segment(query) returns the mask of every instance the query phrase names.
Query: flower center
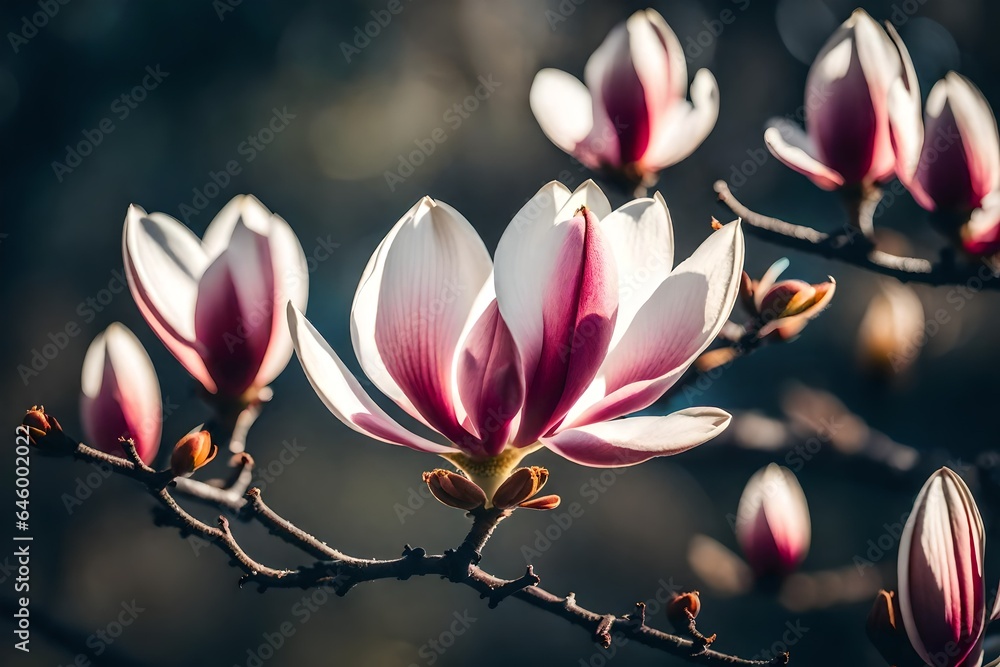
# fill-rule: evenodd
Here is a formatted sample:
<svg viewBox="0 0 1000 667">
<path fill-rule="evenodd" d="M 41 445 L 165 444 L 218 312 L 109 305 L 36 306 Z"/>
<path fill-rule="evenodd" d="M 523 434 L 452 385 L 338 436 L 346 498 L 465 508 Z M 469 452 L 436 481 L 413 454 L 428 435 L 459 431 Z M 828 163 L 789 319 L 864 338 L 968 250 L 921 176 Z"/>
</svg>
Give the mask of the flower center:
<svg viewBox="0 0 1000 667">
<path fill-rule="evenodd" d="M 486 458 L 473 458 L 463 453 L 442 454 L 442 457 L 448 460 L 484 491 L 487 497 L 486 507 L 491 507 L 493 496 L 498 488 L 510 475 L 524 457 L 542 447 L 539 442 L 529 446 L 521 448 L 507 448 L 497 456 Z"/>
</svg>

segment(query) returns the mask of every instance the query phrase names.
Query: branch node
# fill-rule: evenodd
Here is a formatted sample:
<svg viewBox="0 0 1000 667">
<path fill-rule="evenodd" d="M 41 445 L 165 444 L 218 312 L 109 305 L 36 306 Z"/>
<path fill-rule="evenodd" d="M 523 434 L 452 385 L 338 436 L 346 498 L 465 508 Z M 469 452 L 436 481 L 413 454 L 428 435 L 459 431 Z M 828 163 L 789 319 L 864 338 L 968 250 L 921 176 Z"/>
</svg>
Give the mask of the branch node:
<svg viewBox="0 0 1000 667">
<path fill-rule="evenodd" d="M 533 570 L 533 566 L 529 564 L 526 568 L 525 573 L 519 578 L 505 582 L 502 584 L 493 588 L 489 591 L 481 594 L 481 598 L 489 598 L 488 607 L 492 609 L 497 607 L 501 601 L 514 594 L 526 588 L 538 585 L 540 582 L 540 578 Z"/>
<path fill-rule="evenodd" d="M 608 614 L 601 617 L 595 630 L 594 637 L 602 647 L 606 649 L 610 647 L 612 642 L 611 629 L 616 619 L 612 614 Z"/>
<path fill-rule="evenodd" d="M 645 616 L 646 604 L 643 602 L 637 602 L 633 612 L 622 617 L 635 629 L 639 629 L 645 625 Z"/>
</svg>

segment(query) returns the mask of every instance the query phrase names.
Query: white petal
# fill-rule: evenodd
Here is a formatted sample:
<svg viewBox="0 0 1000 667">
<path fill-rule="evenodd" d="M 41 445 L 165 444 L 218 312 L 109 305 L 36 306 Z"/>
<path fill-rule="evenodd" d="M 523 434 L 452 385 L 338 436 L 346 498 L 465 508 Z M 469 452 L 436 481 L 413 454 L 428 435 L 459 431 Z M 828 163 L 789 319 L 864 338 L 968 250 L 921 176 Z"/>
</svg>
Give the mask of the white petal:
<svg viewBox="0 0 1000 667">
<path fill-rule="evenodd" d="M 141 284 L 148 301 L 164 321 L 182 337 L 190 340 L 194 340 L 194 310 L 197 293 L 197 283 L 209 263 L 199 239 L 186 227 L 174 218 L 162 213 L 146 214 L 140 207 L 132 206 L 126 219 L 124 239 L 136 278 Z"/>
<path fill-rule="evenodd" d="M 561 223 L 574 217 L 581 206 L 586 206 L 601 221 L 611 213 L 610 204 L 606 196 L 600 188 L 592 179 L 588 179 L 575 190 L 565 202 L 556 214 L 554 222 Z"/>
<path fill-rule="evenodd" d="M 715 78 L 709 70 L 703 69 L 698 71 L 691 85 L 691 103 L 682 99 L 664 114 L 653 118 L 652 134 L 649 147 L 641 159 L 643 163 L 649 170 L 659 170 L 680 162 L 696 150 L 712 131 L 718 118 L 720 102 L 718 85 Z"/>
<path fill-rule="evenodd" d="M 815 149 L 808 137 L 799 127 L 789 122 L 773 122 L 764 135 L 765 143 L 771 153 L 787 166 L 810 178 L 815 184 L 824 189 L 832 190 L 844 185 L 844 179 L 840 174 L 820 162 L 816 157 Z"/>
<path fill-rule="evenodd" d="M 258 384 L 267 385 L 282 372 L 290 360 L 293 346 L 289 335 L 285 304 L 290 302 L 301 311 L 305 310 L 308 300 L 309 277 L 306 256 L 296 235 L 287 222 L 278 215 L 270 215 L 268 235 L 275 289 L 271 341 L 258 374 Z"/>
<path fill-rule="evenodd" d="M 537 361 L 542 339 L 542 310 L 544 295 L 538 286 L 548 284 L 552 268 L 552 260 L 565 234 L 554 234 L 558 214 L 572 194 L 560 183 L 553 181 L 542 188 L 515 216 L 503 234 L 496 249 L 494 279 L 498 304 L 501 313 L 521 354 L 525 367 L 530 369 Z"/>
<path fill-rule="evenodd" d="M 744 241 L 739 222 L 734 222 L 713 233 L 689 258 L 676 267 L 640 308 L 616 347 L 609 353 L 598 375 L 608 395 L 587 408 L 579 402 L 572 414 L 577 415 L 566 425 L 573 426 L 607 420 L 647 407 L 664 393 L 715 338 L 729 316 L 735 303 L 743 267 Z"/>
<path fill-rule="evenodd" d="M 401 426 L 376 405 L 328 344 L 307 319 L 290 303 L 288 309 L 288 318 L 291 336 L 305 374 L 319 397 L 332 413 L 351 429 L 382 441 L 432 453 L 446 453 L 458 451 L 453 448 L 435 443 L 414 434 Z"/>
<path fill-rule="evenodd" d="M 530 90 L 529 103 L 533 113 L 542 130 L 551 141 L 567 153 L 572 153 L 576 146 L 587 137 L 593 127 L 593 114 L 591 94 L 580 80 L 567 73 L 556 69 L 543 69 L 536 74 Z"/>
<path fill-rule="evenodd" d="M 641 306 L 670 273 L 673 267 L 674 245 L 673 231 L 669 211 L 662 196 L 657 192 L 653 198 L 638 199 L 624 205 L 602 220 L 601 226 L 613 250 L 619 273 L 619 307 L 614 336 L 611 343 L 612 349 L 628 327 Z"/>
<path fill-rule="evenodd" d="M 375 340 L 387 370 L 410 401 L 433 427 L 455 442 L 466 435 L 457 422 L 452 383 L 457 346 L 475 301 L 493 270 L 489 254 L 474 228 L 461 214 L 446 204 L 424 197 L 415 211 L 403 224 L 386 250 L 375 321 Z"/>
<path fill-rule="evenodd" d="M 714 438 L 729 425 L 732 416 L 717 408 L 702 407 L 686 409 L 663 417 L 637 417 L 589 425 L 562 431 L 542 441 L 545 446 L 571 461 L 594 467 L 619 467 L 637 464 L 654 457 L 681 453 Z"/>
</svg>

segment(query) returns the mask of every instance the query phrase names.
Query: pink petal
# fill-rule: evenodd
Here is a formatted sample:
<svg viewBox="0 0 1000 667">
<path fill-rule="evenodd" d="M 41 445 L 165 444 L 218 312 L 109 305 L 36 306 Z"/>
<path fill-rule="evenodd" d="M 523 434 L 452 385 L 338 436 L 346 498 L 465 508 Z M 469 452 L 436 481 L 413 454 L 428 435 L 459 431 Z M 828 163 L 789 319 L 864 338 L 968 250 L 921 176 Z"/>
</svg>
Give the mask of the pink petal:
<svg viewBox="0 0 1000 667">
<path fill-rule="evenodd" d="M 652 9 L 646 9 L 635 13 L 630 19 L 631 53 L 649 102 L 650 116 L 656 118 L 669 114 L 671 106 L 685 99 L 688 85 L 686 59 L 682 46 L 676 35 L 659 13 Z M 649 39 L 646 30 L 651 30 L 657 41 Z M 635 19 L 640 16 L 644 18 L 641 22 Z"/>
<path fill-rule="evenodd" d="M 732 416 L 725 412 L 714 408 L 690 408 L 662 417 L 636 417 L 568 429 L 542 439 L 544 445 L 567 459 L 583 465 L 598 467 L 617 467 L 633 465 L 658 456 L 668 456 L 686 451 L 715 437 L 728 426 Z"/>
<path fill-rule="evenodd" d="M 806 104 L 806 124 L 810 137 L 816 146 L 818 160 L 842 176 L 846 184 L 862 183 L 872 165 L 878 122 L 869 87 L 853 40 L 845 38 L 828 51 L 822 54 L 810 72 L 810 81 L 807 85 L 807 100 L 823 100 L 823 103 Z"/>
<path fill-rule="evenodd" d="M 948 667 L 960 665 L 979 646 L 985 626 L 985 587 L 983 579 L 983 567 L 985 536 L 981 516 L 969 489 L 957 474 L 943 467 L 930 477 L 918 495 L 900 540 L 898 567 L 901 615 L 910 641 L 917 653 L 928 663 Z"/>
<path fill-rule="evenodd" d="M 640 78 L 632 59 L 629 30 L 626 24 L 620 24 L 614 28 L 601 45 L 591 56 L 585 69 L 585 80 L 594 100 L 594 129 L 606 130 L 609 120 L 617 137 L 618 154 L 609 161 L 612 167 L 638 161 L 647 148 L 651 130 L 649 111 Z"/>
<path fill-rule="evenodd" d="M 229 247 L 211 263 L 201 278 L 195 312 L 195 325 L 198 349 L 219 391 L 227 395 L 240 396 L 253 385 L 269 345 L 274 317 L 274 274 L 267 237 L 252 231 L 241 220 L 235 227 Z"/>
<path fill-rule="evenodd" d="M 927 100 L 924 144 L 914 179 L 932 203 L 931 209 L 941 208 L 947 210 L 971 210 L 981 206 L 984 198 L 1000 186 L 1000 142 L 997 137 L 997 126 L 991 110 L 981 92 L 968 80 L 953 72 L 934 86 Z"/>
<path fill-rule="evenodd" d="M 360 433 L 381 441 L 404 446 L 420 451 L 438 454 L 458 452 L 455 448 L 438 444 L 414 434 L 401 426 L 376 405 L 325 340 L 305 317 L 290 303 L 287 315 L 292 339 L 302 367 L 314 390 L 330 411 L 348 427 Z"/>
<path fill-rule="evenodd" d="M 477 296 L 492 272 L 489 254 L 476 232 L 464 217 L 449 206 L 425 197 L 399 228 L 387 250 L 379 289 L 375 328 L 375 341 L 386 370 L 417 410 L 431 426 L 456 443 L 462 442 L 469 434 L 458 422 L 452 390 L 452 377 L 458 343 Z"/>
<path fill-rule="evenodd" d="M 612 251 L 604 237 L 595 215 L 608 207 L 603 195 L 591 182 L 579 188 L 553 219 L 538 219 L 519 230 L 512 222 L 497 247 L 495 277 L 498 306 L 516 344 L 523 363 L 526 387 L 525 404 L 515 444 L 530 444 L 561 420 L 591 382 L 605 355 L 613 330 L 618 301 L 617 271 Z M 596 207 L 585 215 L 570 213 L 577 206 Z"/>
<path fill-rule="evenodd" d="M 588 405 L 582 403 L 575 408 L 568 424 L 574 426 L 611 419 L 647 407 L 667 390 L 714 339 L 730 314 L 735 303 L 743 265 L 744 243 L 739 223 L 731 223 L 710 236 L 689 259 L 679 265 L 659 286 L 637 313 L 628 329 L 602 365 L 597 379 L 604 397 Z"/>
<path fill-rule="evenodd" d="M 162 419 L 161 395 L 156 374 L 148 355 L 134 334 L 122 324 L 115 322 L 97 336 L 88 348 L 82 371 L 80 411 L 84 429 L 90 445 L 109 453 L 125 455 L 118 441 L 120 437 L 132 438 L 139 456 L 147 463 L 153 462 L 160 443 Z"/>
<path fill-rule="evenodd" d="M 500 315 L 495 298 L 472 328 L 464 343 L 457 361 L 459 394 L 475 434 L 482 442 L 483 453 L 487 456 L 496 456 L 502 451 L 507 441 L 512 421 L 520 409 L 524 394 L 524 388 L 519 357 L 512 336 Z"/>
</svg>

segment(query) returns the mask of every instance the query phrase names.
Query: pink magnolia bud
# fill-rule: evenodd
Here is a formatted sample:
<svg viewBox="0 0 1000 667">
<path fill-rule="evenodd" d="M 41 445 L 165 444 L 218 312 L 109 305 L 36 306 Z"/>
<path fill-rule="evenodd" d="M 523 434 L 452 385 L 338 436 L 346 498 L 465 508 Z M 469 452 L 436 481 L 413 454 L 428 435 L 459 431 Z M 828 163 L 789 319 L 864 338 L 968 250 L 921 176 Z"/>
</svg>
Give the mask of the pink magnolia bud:
<svg viewBox="0 0 1000 667">
<path fill-rule="evenodd" d="M 719 104 L 718 86 L 712 74 L 704 69 L 697 73 L 691 85 L 691 103 L 686 100 L 688 85 L 686 61 L 681 44 L 666 22 L 654 9 L 637 12 L 614 29 L 588 61 L 585 71 L 586 86 L 570 74 L 556 69 L 544 69 L 536 75 L 530 94 L 531 108 L 542 129 L 551 141 L 592 169 L 607 169 L 634 183 L 653 184 L 659 171 L 684 159 L 698 147 L 712 130 L 718 116 Z"/>
<path fill-rule="evenodd" d="M 91 446 L 112 454 L 124 455 L 118 438 L 132 438 L 139 456 L 148 464 L 153 461 L 160 444 L 162 417 L 161 394 L 156 374 L 149 357 L 139 341 L 130 330 L 120 323 L 113 323 L 94 339 L 87 351 L 82 369 L 80 410 L 84 429 Z"/>
<path fill-rule="evenodd" d="M 799 280 L 776 281 L 789 264 L 788 259 L 782 258 L 773 264 L 759 281 L 744 280 L 742 290 L 745 294 L 744 301 L 751 303 L 761 328 L 758 335 L 762 338 L 768 336 L 784 341 L 797 336 L 808 323 L 829 306 L 835 292 L 836 282 L 831 276 L 827 282 L 812 284 Z"/>
<path fill-rule="evenodd" d="M 926 103 L 923 141 L 916 164 L 901 172 L 901 179 L 921 206 L 932 211 L 939 210 L 969 212 L 982 206 L 986 197 L 1000 188 L 1000 140 L 994 115 L 984 96 L 969 80 L 954 72 L 949 72 L 945 78 L 937 82 L 932 89 Z"/>
<path fill-rule="evenodd" d="M 186 368 L 210 393 L 250 401 L 287 366 L 292 350 L 285 313 L 288 302 L 304 309 L 308 291 L 308 274 L 304 252 L 288 224 L 250 196 L 239 195 L 226 205 L 210 224 L 202 241 L 180 222 L 162 213 L 148 213 L 134 205 L 129 208 L 123 235 L 123 251 L 126 273 L 133 296 L 147 323 Z"/>
<path fill-rule="evenodd" d="M 919 93 L 908 53 L 890 24 L 888 33 L 862 9 L 856 9 L 825 44 L 810 69 L 806 83 L 805 106 L 806 133 L 792 123 L 776 122 L 765 132 L 765 141 L 772 154 L 791 168 L 807 176 L 820 187 L 829 190 L 846 187 L 875 185 L 892 177 L 897 166 L 890 129 L 908 145 L 914 143 L 912 136 L 919 121 Z M 900 129 L 890 123 L 890 98 L 899 111 L 892 118 L 899 119 Z"/>
<path fill-rule="evenodd" d="M 938 667 L 954 667 L 979 664 L 982 658 L 982 643 L 985 626 L 985 586 L 983 576 L 985 537 L 983 522 L 970 490 L 958 475 L 948 468 L 941 468 L 928 479 L 917 497 L 900 539 L 898 566 L 900 615 L 913 648 L 926 663 Z"/>
<path fill-rule="evenodd" d="M 785 575 L 795 570 L 805 557 L 809 547 L 811 536 L 811 524 L 805 496 L 794 474 L 789 470 L 773 463 L 753 475 L 748 482 L 740 499 L 735 526 L 736 535 L 745 557 L 758 576 Z"/>
</svg>

